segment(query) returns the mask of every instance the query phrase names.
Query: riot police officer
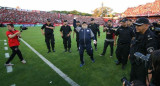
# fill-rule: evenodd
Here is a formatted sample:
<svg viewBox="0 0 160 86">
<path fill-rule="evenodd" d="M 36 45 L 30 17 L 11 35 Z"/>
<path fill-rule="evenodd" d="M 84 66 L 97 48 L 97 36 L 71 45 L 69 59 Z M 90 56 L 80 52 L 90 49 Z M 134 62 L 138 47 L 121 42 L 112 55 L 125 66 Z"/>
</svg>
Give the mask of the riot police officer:
<svg viewBox="0 0 160 86">
<path fill-rule="evenodd" d="M 71 49 L 70 51 L 71 45 L 71 39 L 70 35 L 72 31 L 70 26 L 68 25 L 67 20 L 64 20 L 64 23 L 62 27 L 61 25 L 60 31 L 62 39 L 63 37 L 63 42 L 65 50 L 64 52 L 67 52 L 67 48 L 68 48 L 68 52 L 72 53 L 71 52 Z"/>
<path fill-rule="evenodd" d="M 98 32 L 98 37 L 100 37 L 100 34 L 99 25 L 95 23 L 95 22 L 94 18 L 91 18 L 91 22 L 88 26 L 88 29 L 89 27 L 92 31 L 95 37 L 95 38 L 97 42 L 97 34 Z M 94 44 L 96 52 L 97 50 L 97 44 L 98 43 Z"/>
<path fill-rule="evenodd" d="M 153 51 L 157 49 L 157 43 L 156 38 L 152 31 L 151 31 L 147 28 L 149 28 L 149 20 L 146 18 L 142 17 L 138 19 L 137 18 L 136 23 L 134 23 L 136 26 L 136 35 L 134 41 L 133 39 L 133 43 L 131 47 L 130 56 L 131 68 L 130 79 L 131 81 L 135 80 L 139 80 L 145 84 L 146 84 L 146 77 L 148 73 L 147 68 L 145 68 L 145 63 L 141 61 L 143 60 L 139 59 L 136 59 L 135 55 L 134 57 L 135 52 L 139 52 L 145 55 L 152 53 Z M 147 86 L 149 86 L 148 83 Z"/>
<path fill-rule="evenodd" d="M 115 35 L 114 45 L 116 45 L 116 40 L 118 35 L 119 36 L 117 44 L 116 55 L 118 60 L 116 64 L 119 65 L 121 62 L 122 64 L 122 69 L 125 69 L 125 65 L 127 64 L 128 58 L 130 47 L 131 41 L 134 36 L 133 30 L 128 27 L 127 24 L 128 19 L 126 18 L 125 18 L 121 20 L 121 27 L 119 27 L 115 33 L 116 37 Z"/>
<path fill-rule="evenodd" d="M 44 36 L 45 34 L 45 41 L 48 49 L 48 53 L 51 52 L 50 45 L 51 44 L 53 52 L 55 52 L 54 48 L 55 46 L 54 47 L 55 43 L 54 34 L 53 35 L 54 30 L 52 30 L 56 28 L 52 25 L 54 24 L 51 24 L 51 20 L 49 19 L 48 18 L 46 24 L 45 24 L 41 27 L 41 31 Z M 45 33 L 44 31 L 45 28 Z"/>
<path fill-rule="evenodd" d="M 74 37 L 75 32 L 76 34 L 76 38 L 77 46 L 77 50 L 79 50 L 79 34 L 75 28 L 77 27 L 81 27 L 80 21 L 76 21 L 76 17 L 73 21 L 74 30 L 73 35 L 73 39 Z"/>
</svg>

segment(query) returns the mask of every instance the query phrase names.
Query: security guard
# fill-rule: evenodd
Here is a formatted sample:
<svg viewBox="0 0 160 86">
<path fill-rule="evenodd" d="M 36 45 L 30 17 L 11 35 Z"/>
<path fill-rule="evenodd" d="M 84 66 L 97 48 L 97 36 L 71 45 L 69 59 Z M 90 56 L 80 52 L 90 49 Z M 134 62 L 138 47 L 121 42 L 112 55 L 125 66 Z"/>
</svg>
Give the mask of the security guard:
<svg viewBox="0 0 160 86">
<path fill-rule="evenodd" d="M 93 50 L 91 44 L 91 37 L 94 41 L 94 44 L 96 44 L 96 40 L 95 40 L 93 32 L 92 33 L 91 29 L 89 29 L 87 24 L 88 23 L 84 22 L 82 23 L 82 27 L 77 27 L 76 29 L 78 33 L 79 31 L 79 46 L 80 60 L 81 62 L 80 67 L 81 67 L 85 64 L 83 58 L 84 49 L 86 49 L 87 53 L 90 57 L 93 63 L 95 62 L 94 58 L 93 57 Z"/>
<path fill-rule="evenodd" d="M 73 35 L 73 39 L 74 37 L 75 32 L 76 33 L 76 37 L 77 47 L 77 52 L 79 49 L 79 34 L 75 28 L 77 27 L 81 27 L 80 21 L 76 21 L 76 19 L 74 19 L 73 22 L 74 30 Z"/>
<path fill-rule="evenodd" d="M 48 18 L 46 24 L 45 24 L 41 27 L 41 31 L 42 33 L 45 37 L 45 41 L 48 49 L 48 53 L 52 52 L 51 51 L 50 47 L 50 43 L 52 47 L 52 51 L 55 52 L 54 48 L 55 46 L 54 47 L 55 43 L 54 34 L 53 34 L 55 27 L 54 27 L 52 23 L 51 25 L 51 20 L 49 19 Z M 45 33 L 44 31 L 45 28 Z"/>
<path fill-rule="evenodd" d="M 113 24 L 112 20 L 108 20 L 107 25 L 104 26 L 103 32 L 106 32 L 106 38 L 104 44 L 103 53 L 99 56 L 104 56 L 106 52 L 106 50 L 108 46 L 109 44 L 110 46 L 110 50 L 111 48 L 110 53 L 110 57 L 114 56 L 113 55 L 113 51 L 114 39 L 114 34 L 115 36 L 114 32 L 115 32 L 113 29 L 112 22 Z"/>
<path fill-rule="evenodd" d="M 94 18 L 91 18 L 91 22 L 88 26 L 88 29 L 89 27 L 92 31 L 95 37 L 95 38 L 97 42 L 97 34 L 98 32 L 98 37 L 100 37 L 100 34 L 99 25 L 95 23 L 95 22 Z M 94 44 L 95 48 L 96 52 L 97 50 L 97 44 Z"/>
<path fill-rule="evenodd" d="M 68 48 L 68 52 L 72 53 L 71 52 L 71 49 L 70 51 L 71 45 L 71 39 L 70 35 L 72 31 L 70 26 L 68 25 L 67 20 L 64 20 L 64 23 L 62 27 L 61 25 L 60 31 L 62 39 L 63 37 L 63 42 L 65 50 L 64 52 L 67 52 L 67 48 Z"/>
<path fill-rule="evenodd" d="M 119 27 L 115 33 L 116 37 L 115 35 L 114 45 L 116 45 L 116 40 L 118 35 L 119 36 L 117 45 L 116 54 L 118 60 L 116 64 L 116 65 L 120 65 L 118 64 L 122 63 L 122 69 L 125 69 L 125 66 L 127 63 L 129 53 L 131 41 L 134 36 L 134 34 L 132 30 L 128 27 L 127 28 L 127 23 L 128 19 L 126 18 L 125 18 L 121 20 L 121 27 Z"/>
<path fill-rule="evenodd" d="M 152 53 L 153 51 L 157 49 L 157 43 L 156 38 L 152 31 L 148 29 L 149 27 L 149 20 L 146 18 L 142 17 L 138 19 L 137 19 L 135 24 L 136 26 L 136 35 L 134 40 L 133 41 L 133 45 L 132 43 L 130 54 L 131 70 L 130 77 L 130 81 L 137 80 L 139 80 L 145 84 L 146 84 L 146 78 L 148 71 L 147 73 L 147 68 L 145 68 L 145 63 L 141 61 L 143 60 L 139 59 L 136 59 L 135 55 L 134 57 L 135 52 L 139 52 L 145 55 Z M 148 83 L 147 86 L 149 86 Z M 150 81 L 150 78 L 149 79 Z"/>
</svg>

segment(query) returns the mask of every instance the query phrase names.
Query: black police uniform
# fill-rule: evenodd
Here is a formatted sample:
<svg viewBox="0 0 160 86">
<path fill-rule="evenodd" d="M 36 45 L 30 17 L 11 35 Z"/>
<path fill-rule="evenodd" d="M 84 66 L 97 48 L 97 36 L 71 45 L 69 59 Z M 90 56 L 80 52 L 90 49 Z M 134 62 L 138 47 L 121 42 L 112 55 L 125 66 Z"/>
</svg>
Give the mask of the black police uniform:
<svg viewBox="0 0 160 86">
<path fill-rule="evenodd" d="M 54 27 L 53 24 L 49 24 L 48 26 L 48 24 L 44 24 L 41 28 L 41 29 L 45 29 L 45 41 L 48 49 L 50 52 L 50 44 L 51 42 L 52 49 L 53 51 L 55 46 L 55 42 L 54 33 L 53 35 L 54 30 L 52 29 L 47 28 L 46 26 L 53 27 Z"/>
<path fill-rule="evenodd" d="M 77 26 L 76 24 L 76 20 L 74 19 L 73 21 L 74 31 L 76 34 L 76 36 L 77 48 L 79 48 L 79 34 L 77 30 L 76 31 L 76 27 L 81 27 L 81 25 Z"/>
<path fill-rule="evenodd" d="M 95 23 L 93 23 L 95 24 L 91 23 L 88 25 L 88 29 L 89 27 L 92 31 L 95 37 L 95 38 L 97 42 L 97 32 L 99 37 L 100 35 L 99 25 Z M 95 48 L 96 50 L 97 48 L 97 44 L 94 44 Z"/>
<path fill-rule="evenodd" d="M 143 60 L 139 59 L 136 59 L 136 57 L 134 55 L 135 52 L 139 52 L 145 55 L 152 52 L 156 49 L 157 49 L 157 43 L 156 38 L 152 31 L 150 31 L 149 29 L 143 34 L 141 34 L 136 32 L 136 36 L 134 40 L 133 41 L 131 48 L 130 54 L 131 70 L 130 77 L 130 81 L 137 80 L 139 80 L 145 84 L 146 82 L 146 75 L 148 74 L 147 70 L 148 72 L 148 68 L 145 68 L 145 63 L 141 61 Z"/>
<path fill-rule="evenodd" d="M 103 53 L 100 55 L 105 55 L 107 47 L 108 47 L 109 44 L 110 46 L 110 50 L 111 48 L 110 52 L 110 56 L 113 56 L 113 50 L 114 38 L 114 34 L 115 36 L 114 32 L 116 31 L 114 31 L 112 26 L 103 26 L 109 28 L 105 31 L 106 33 L 106 38 L 104 44 Z"/>
<path fill-rule="evenodd" d="M 63 40 L 63 42 L 65 50 L 67 50 L 67 47 L 70 51 L 71 45 L 71 37 L 69 36 L 68 38 L 67 35 L 72 31 L 70 26 L 68 25 L 65 26 L 64 24 L 63 27 L 62 25 L 60 30 L 63 34 L 63 38 L 62 36 Z"/>
<path fill-rule="evenodd" d="M 117 58 L 120 63 L 122 63 L 122 65 L 128 64 L 127 63 L 128 57 L 130 48 L 130 44 L 131 44 L 132 37 L 134 37 L 134 34 L 132 30 L 130 29 L 132 28 L 126 27 L 120 26 L 122 27 L 119 27 L 115 33 L 115 35 L 119 36 L 117 45 L 116 54 Z"/>
</svg>

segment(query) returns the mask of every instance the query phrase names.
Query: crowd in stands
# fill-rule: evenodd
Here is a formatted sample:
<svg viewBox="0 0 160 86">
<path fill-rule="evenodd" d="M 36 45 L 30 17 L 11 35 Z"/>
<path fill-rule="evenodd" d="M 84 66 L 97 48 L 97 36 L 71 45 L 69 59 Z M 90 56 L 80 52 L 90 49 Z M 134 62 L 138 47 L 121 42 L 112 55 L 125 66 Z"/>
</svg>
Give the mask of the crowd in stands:
<svg viewBox="0 0 160 86">
<path fill-rule="evenodd" d="M 155 16 L 160 15 L 160 0 L 154 0 L 156 1 L 152 3 L 148 3 L 144 5 L 140 5 L 137 7 L 128 8 L 125 12 L 124 11 L 125 16 Z"/>
<path fill-rule="evenodd" d="M 6 22 L 21 23 L 28 23 L 28 24 L 30 23 L 35 24 L 40 23 L 42 24 L 46 22 L 46 19 L 49 19 L 47 18 L 52 19 L 50 20 L 57 24 L 61 24 L 63 21 L 64 20 L 68 20 L 68 23 L 71 24 L 73 23 L 73 18 L 74 20 L 75 15 L 69 14 L 64 14 L 56 13 L 41 11 L 35 12 L 37 11 L 34 11 L 20 10 L 13 8 L 14 9 L 10 8 L 11 9 L 5 8 L 0 8 L 0 23 Z M 79 20 L 81 22 L 85 22 L 83 21 L 90 23 L 90 19 L 94 17 L 88 16 L 84 16 L 76 15 L 78 21 Z M 95 18 L 96 22 L 100 24 L 104 24 L 104 22 L 103 18 L 97 17 L 99 18 Z"/>
</svg>

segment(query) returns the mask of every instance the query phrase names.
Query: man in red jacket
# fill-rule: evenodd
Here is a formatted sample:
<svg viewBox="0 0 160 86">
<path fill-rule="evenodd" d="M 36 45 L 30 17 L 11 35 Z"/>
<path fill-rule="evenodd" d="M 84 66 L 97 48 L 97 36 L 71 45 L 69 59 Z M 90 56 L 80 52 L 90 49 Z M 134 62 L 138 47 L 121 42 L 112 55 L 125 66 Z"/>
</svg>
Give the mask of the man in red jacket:
<svg viewBox="0 0 160 86">
<path fill-rule="evenodd" d="M 21 33 L 17 30 L 14 29 L 14 25 L 12 24 L 7 24 L 8 32 L 7 30 L 6 34 L 8 38 L 8 42 L 9 46 L 12 50 L 12 53 L 9 59 L 8 60 L 5 65 L 7 66 L 11 66 L 15 64 L 11 64 L 10 62 L 15 56 L 17 54 L 21 62 L 24 64 L 27 62 L 24 60 L 22 55 L 21 52 L 18 47 L 20 44 L 18 38 L 19 37 L 21 37 Z"/>
</svg>

